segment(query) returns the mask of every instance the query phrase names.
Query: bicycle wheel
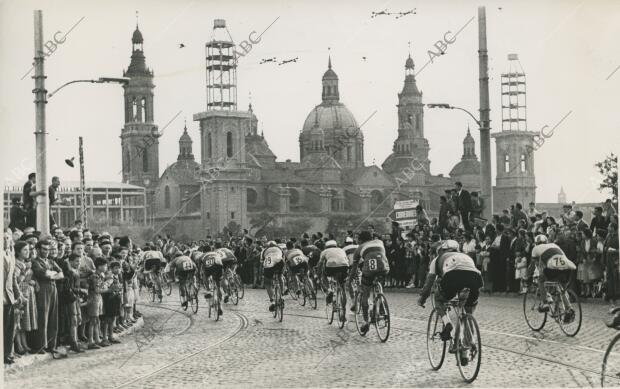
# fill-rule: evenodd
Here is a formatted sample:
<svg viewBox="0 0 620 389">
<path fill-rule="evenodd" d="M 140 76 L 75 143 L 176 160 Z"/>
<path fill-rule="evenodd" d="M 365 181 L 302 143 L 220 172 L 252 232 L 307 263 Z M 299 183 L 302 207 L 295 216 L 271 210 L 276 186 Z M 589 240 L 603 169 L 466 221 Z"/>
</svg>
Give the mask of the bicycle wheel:
<svg viewBox="0 0 620 389">
<path fill-rule="evenodd" d="M 164 290 L 167 296 L 170 296 L 172 292 L 172 286 L 173 282 L 171 281 L 167 275 L 163 276 L 165 284 L 164 289 Z"/>
<path fill-rule="evenodd" d="M 374 321 L 374 325 L 378 336 L 382 343 L 388 340 L 390 332 L 390 315 L 389 308 L 387 300 L 383 294 L 378 294 L 374 301 L 373 312 L 375 320 Z"/>
<path fill-rule="evenodd" d="M 365 322 L 363 315 L 361 292 L 357 292 L 355 298 L 356 309 L 355 314 L 355 318 L 356 326 L 357 330 L 361 337 L 362 336 L 366 336 L 367 332 L 363 332 L 362 333 L 361 328 Z"/>
<path fill-rule="evenodd" d="M 615 387 L 620 386 L 620 332 L 611 341 L 605 353 L 603 360 L 601 374 L 601 387 Z"/>
<path fill-rule="evenodd" d="M 311 280 L 307 279 L 305 283 L 305 287 L 307 298 L 312 309 L 317 309 L 317 296 L 313 285 Z"/>
<path fill-rule="evenodd" d="M 196 314 L 198 310 L 198 291 L 194 283 L 191 287 L 190 302 L 192 309 L 192 313 Z"/>
<path fill-rule="evenodd" d="M 284 300 L 281 296 L 279 299 L 279 302 L 277 306 L 277 311 L 279 311 L 279 320 L 281 323 L 283 319 L 284 301 Z"/>
<path fill-rule="evenodd" d="M 579 298 L 573 290 L 568 289 L 566 292 L 571 308 L 567 309 L 564 305 L 563 301 L 560 299 L 561 308 L 560 309 L 560 317 L 558 318 L 558 322 L 562 331 L 569 337 L 574 337 L 579 332 L 582 322 L 582 312 Z"/>
<path fill-rule="evenodd" d="M 328 324 L 332 324 L 334 317 L 334 309 L 335 311 L 334 305 L 334 301 L 332 298 L 332 303 L 328 304 L 326 302 L 325 309 L 326 315 L 328 323 Z"/>
<path fill-rule="evenodd" d="M 184 298 L 182 294 L 183 289 L 187 289 L 185 287 L 181 287 L 180 285 L 179 290 L 179 298 L 182 305 L 183 310 L 186 311 L 188 307 L 188 304 L 184 306 L 183 305 L 184 301 L 185 302 Z M 187 296 L 187 293 L 184 294 Z"/>
<path fill-rule="evenodd" d="M 479 329 L 475 319 L 471 314 L 467 314 L 460 318 L 455 333 L 455 338 L 457 343 L 456 354 L 457 364 L 461 375 L 465 382 L 470 383 L 475 380 L 479 372 L 481 361 L 481 341 Z"/>
<path fill-rule="evenodd" d="M 337 296 L 336 294 L 337 301 L 338 326 L 341 330 L 343 328 L 346 322 L 346 297 L 342 288 L 339 286 L 337 290 Z"/>
<path fill-rule="evenodd" d="M 427 328 L 427 335 L 426 339 L 427 353 L 432 370 L 439 370 L 441 367 L 445 358 L 446 346 L 446 342 L 441 340 L 441 336 L 440 335 L 444 327 L 441 316 L 434 308 L 429 317 Z"/>
<path fill-rule="evenodd" d="M 234 305 L 238 305 L 239 299 L 238 290 L 235 282 L 230 283 L 230 279 L 229 281 L 229 285 L 230 297 L 231 298 Z"/>
<path fill-rule="evenodd" d="M 219 313 L 221 309 L 221 302 L 218 296 L 217 295 L 217 291 L 214 291 L 214 295 L 215 303 L 213 307 L 214 311 L 215 321 L 219 321 L 220 315 Z"/>
<path fill-rule="evenodd" d="M 236 274 L 235 277 L 237 286 L 239 293 L 239 299 L 243 299 L 244 295 L 244 285 L 240 275 Z"/>
<path fill-rule="evenodd" d="M 544 326 L 546 322 L 547 318 L 547 312 L 540 312 L 539 308 L 541 304 L 541 299 L 539 295 L 537 285 L 533 285 L 528 288 L 528 292 L 524 294 L 523 301 L 523 306 L 524 316 L 527 324 L 532 330 L 536 331 L 540 331 Z"/>
<path fill-rule="evenodd" d="M 276 318 L 277 318 L 278 314 L 278 308 L 280 297 L 281 299 L 279 286 L 275 286 L 274 289 L 274 302 L 275 308 L 273 312 L 273 317 Z"/>
<path fill-rule="evenodd" d="M 297 300 L 301 307 L 305 306 L 307 298 L 307 294 L 305 289 L 306 288 L 302 286 L 304 285 L 300 285 L 300 281 L 299 278 L 296 279 L 298 288 L 297 290 L 301 292 L 300 293 Z"/>
<path fill-rule="evenodd" d="M 297 296 L 294 282 L 291 276 L 289 275 L 287 278 L 287 282 L 286 284 L 289 292 L 289 296 L 294 300 L 297 300 L 298 296 Z"/>
</svg>

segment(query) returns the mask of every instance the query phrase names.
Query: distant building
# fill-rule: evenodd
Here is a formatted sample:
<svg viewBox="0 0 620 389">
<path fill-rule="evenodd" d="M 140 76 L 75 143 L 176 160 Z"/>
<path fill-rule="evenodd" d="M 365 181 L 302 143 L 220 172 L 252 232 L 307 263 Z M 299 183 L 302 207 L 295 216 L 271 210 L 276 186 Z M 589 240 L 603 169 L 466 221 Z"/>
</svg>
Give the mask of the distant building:
<svg viewBox="0 0 620 389">
<path fill-rule="evenodd" d="M 560 204 L 567 204 L 567 197 L 562 186 L 560 191 L 558 194 L 558 201 L 556 201 Z"/>
<path fill-rule="evenodd" d="M 138 186 L 123 183 L 87 181 L 85 185 L 86 211 L 87 216 L 81 215 L 81 196 L 79 182 L 61 181 L 61 185 L 58 189 L 58 203 L 50 207 L 52 214 L 59 225 L 64 228 L 72 226 L 75 220 L 88 220 L 99 225 L 110 226 L 118 226 L 124 224 L 136 224 L 143 225 L 148 223 L 146 209 L 146 193 L 145 188 Z M 9 212 L 12 197 L 22 198 L 23 186 L 9 186 L 4 188 L 4 219 L 9 221 Z"/>
</svg>

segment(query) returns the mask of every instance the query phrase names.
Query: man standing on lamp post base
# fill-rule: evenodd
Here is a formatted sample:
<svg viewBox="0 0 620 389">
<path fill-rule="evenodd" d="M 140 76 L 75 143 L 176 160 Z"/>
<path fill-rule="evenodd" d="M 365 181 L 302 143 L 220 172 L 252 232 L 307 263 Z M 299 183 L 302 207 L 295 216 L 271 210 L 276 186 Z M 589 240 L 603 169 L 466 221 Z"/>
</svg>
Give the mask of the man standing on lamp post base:
<svg viewBox="0 0 620 389">
<path fill-rule="evenodd" d="M 471 210 L 471 200 L 470 195 L 468 191 L 463 189 L 463 186 L 461 182 L 456 182 L 455 185 L 457 193 L 456 192 L 456 197 L 457 208 L 461 216 L 461 220 L 466 231 L 471 231 L 471 228 L 469 218 L 469 214 Z"/>
</svg>

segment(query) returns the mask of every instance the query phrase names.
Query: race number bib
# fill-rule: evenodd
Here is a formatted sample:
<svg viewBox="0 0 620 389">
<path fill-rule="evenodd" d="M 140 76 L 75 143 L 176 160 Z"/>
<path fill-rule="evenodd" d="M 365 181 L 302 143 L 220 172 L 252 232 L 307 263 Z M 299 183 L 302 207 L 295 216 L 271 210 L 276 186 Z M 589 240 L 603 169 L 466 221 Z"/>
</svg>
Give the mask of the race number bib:
<svg viewBox="0 0 620 389">
<path fill-rule="evenodd" d="M 274 264 L 274 259 L 271 257 L 273 256 L 268 255 L 267 257 L 266 255 L 263 266 L 266 268 L 271 268 Z"/>
<path fill-rule="evenodd" d="M 300 256 L 295 256 L 291 261 L 293 266 L 296 266 L 302 263 L 303 261 L 302 257 Z"/>
<path fill-rule="evenodd" d="M 205 260 L 205 266 L 210 267 L 214 265 L 215 263 L 215 259 L 212 257 L 210 257 Z"/>
<path fill-rule="evenodd" d="M 190 262 L 183 262 L 182 266 L 183 268 L 183 270 L 191 270 L 193 268 L 193 264 Z"/>
<path fill-rule="evenodd" d="M 557 270 L 567 270 L 572 268 L 570 264 L 570 262 L 566 257 L 559 255 L 558 255 L 549 259 L 547 263 L 547 268 Z"/>
</svg>

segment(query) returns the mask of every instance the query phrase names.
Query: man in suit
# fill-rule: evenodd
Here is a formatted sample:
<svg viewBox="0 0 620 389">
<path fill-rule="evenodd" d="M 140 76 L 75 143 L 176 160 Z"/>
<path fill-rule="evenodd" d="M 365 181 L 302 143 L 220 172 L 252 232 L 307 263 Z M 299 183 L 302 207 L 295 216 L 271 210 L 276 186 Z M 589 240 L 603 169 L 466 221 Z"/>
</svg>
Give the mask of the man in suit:
<svg viewBox="0 0 620 389">
<path fill-rule="evenodd" d="M 15 258 L 11 248 L 12 242 L 12 234 L 10 229 L 4 234 L 4 250 L 2 251 L 4 275 L 3 282 L 4 287 L 3 296 L 3 312 L 4 356 L 4 364 L 11 364 L 15 362 L 12 356 L 15 329 L 14 305 L 18 304 L 22 299 L 15 271 Z"/>
<path fill-rule="evenodd" d="M 457 208 L 461 216 L 462 222 L 464 227 L 466 231 L 471 231 L 471 228 L 469 220 L 469 214 L 471 210 L 471 199 L 470 195 L 468 191 L 463 189 L 463 186 L 461 182 L 455 182 L 456 192 L 456 198 Z"/>
</svg>

